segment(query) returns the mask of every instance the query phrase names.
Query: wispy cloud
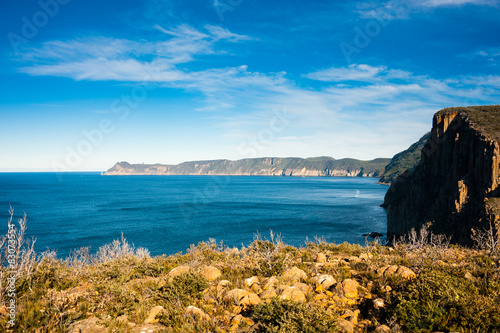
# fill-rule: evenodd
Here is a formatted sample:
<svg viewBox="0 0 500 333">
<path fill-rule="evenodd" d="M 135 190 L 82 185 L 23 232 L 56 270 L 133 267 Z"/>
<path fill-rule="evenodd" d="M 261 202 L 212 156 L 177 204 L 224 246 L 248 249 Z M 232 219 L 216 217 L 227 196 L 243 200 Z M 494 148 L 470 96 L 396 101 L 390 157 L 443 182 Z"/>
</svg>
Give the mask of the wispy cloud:
<svg viewBox="0 0 500 333">
<path fill-rule="evenodd" d="M 425 10 L 431 10 L 438 7 L 457 7 L 466 5 L 485 6 L 500 6 L 500 0 L 391 0 L 382 3 L 368 2 L 362 2 L 357 4 L 358 12 L 362 18 L 376 19 L 380 21 L 388 21 L 402 19 L 407 19 L 411 17 L 411 15 Z"/>
<path fill-rule="evenodd" d="M 414 1 L 414 3 L 417 7 L 418 5 L 430 7 L 451 6 L 457 6 L 470 4 L 471 5 L 480 5 L 495 6 L 499 4 L 498 0 L 426 0 L 424 1 Z"/>
<path fill-rule="evenodd" d="M 196 61 L 200 55 L 219 57 L 222 50 L 218 43 L 238 43 L 252 40 L 251 36 L 239 35 L 221 27 L 207 26 L 201 31 L 186 25 L 154 28 L 169 37 L 164 41 L 139 41 L 98 37 L 66 41 L 47 42 L 40 47 L 24 54 L 24 58 L 30 65 L 22 67 L 21 71 L 30 75 L 59 76 L 80 80 L 133 82 L 156 81 L 161 87 L 190 90 L 200 93 L 205 97 L 204 106 L 198 109 L 215 118 L 222 133 L 236 143 L 257 135 L 275 115 L 275 110 L 285 107 L 292 122 L 259 153 L 278 156 L 284 151 L 295 151 L 301 156 L 320 154 L 330 151 L 337 157 L 352 157 L 365 158 L 387 156 L 387 151 L 395 153 L 410 144 L 428 130 L 430 116 L 442 107 L 457 105 L 488 104 L 500 99 L 500 78 L 496 76 L 467 76 L 438 79 L 376 64 L 360 64 L 322 69 L 304 74 L 310 80 L 321 81 L 321 88 L 304 87 L 289 79 L 285 73 L 263 73 L 250 70 L 246 65 L 189 70 L 185 64 Z M 365 147 L 357 152 L 352 150 L 355 146 L 370 147 L 372 155 L 367 155 Z M 321 147 L 317 152 L 310 147 Z"/>
</svg>

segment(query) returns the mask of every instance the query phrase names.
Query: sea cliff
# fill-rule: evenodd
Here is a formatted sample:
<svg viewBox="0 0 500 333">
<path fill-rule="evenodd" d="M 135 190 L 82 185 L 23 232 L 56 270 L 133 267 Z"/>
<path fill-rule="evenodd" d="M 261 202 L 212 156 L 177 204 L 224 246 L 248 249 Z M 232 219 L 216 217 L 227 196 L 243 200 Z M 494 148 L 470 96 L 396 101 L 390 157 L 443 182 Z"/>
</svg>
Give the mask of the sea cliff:
<svg viewBox="0 0 500 333">
<path fill-rule="evenodd" d="M 430 141 L 422 148 L 421 159 L 417 167 L 402 174 L 391 186 L 386 194 L 383 206 L 387 208 L 388 239 L 397 238 L 406 234 L 413 228 L 419 229 L 426 224 L 430 224 L 430 230 L 436 234 L 444 234 L 452 237 L 452 242 L 467 245 L 471 244 L 472 230 L 488 229 L 492 225 L 496 238 L 500 237 L 498 233 L 500 216 L 498 206 L 499 197 L 500 123 L 500 106 L 459 107 L 443 109 L 434 115 Z"/>
<path fill-rule="evenodd" d="M 235 161 L 225 160 L 215 160 L 186 162 L 176 165 L 150 164 L 131 164 L 127 162 L 121 162 L 117 163 L 104 174 L 107 175 L 244 175 L 249 176 L 253 175 L 264 176 L 338 176 L 361 177 L 380 177 L 390 160 L 385 158 L 380 158 L 369 161 L 362 161 L 354 159 L 341 159 L 337 160 L 330 157 L 302 158 L 270 158 L 262 158 L 244 159 Z"/>
</svg>

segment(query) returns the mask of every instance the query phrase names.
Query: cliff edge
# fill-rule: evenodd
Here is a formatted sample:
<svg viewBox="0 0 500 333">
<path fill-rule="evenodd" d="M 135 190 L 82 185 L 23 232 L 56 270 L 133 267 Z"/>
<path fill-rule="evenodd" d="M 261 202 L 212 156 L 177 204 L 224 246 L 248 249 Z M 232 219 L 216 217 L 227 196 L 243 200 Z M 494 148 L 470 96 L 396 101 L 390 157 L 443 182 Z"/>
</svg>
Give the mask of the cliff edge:
<svg viewBox="0 0 500 333">
<path fill-rule="evenodd" d="M 387 208 L 388 239 L 398 238 L 408 233 L 412 228 L 419 229 L 425 224 L 430 224 L 430 230 L 437 234 L 444 234 L 452 237 L 452 242 L 465 245 L 471 245 L 471 229 L 488 229 L 491 223 L 498 238 L 500 238 L 500 208 L 499 177 L 500 149 L 500 105 L 490 106 L 458 107 L 443 109 L 434 115 L 430 140 L 422 150 L 420 162 L 414 170 L 407 171 L 397 178 L 386 194 L 383 206 Z"/>
</svg>

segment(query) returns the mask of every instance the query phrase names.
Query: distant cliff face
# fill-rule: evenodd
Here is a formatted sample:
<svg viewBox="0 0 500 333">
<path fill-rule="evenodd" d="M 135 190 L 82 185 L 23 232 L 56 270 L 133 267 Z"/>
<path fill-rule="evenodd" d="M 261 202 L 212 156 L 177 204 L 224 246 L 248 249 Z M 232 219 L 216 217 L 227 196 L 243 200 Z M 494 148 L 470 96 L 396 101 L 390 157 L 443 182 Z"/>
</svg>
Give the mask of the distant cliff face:
<svg viewBox="0 0 500 333">
<path fill-rule="evenodd" d="M 220 160 L 186 162 L 176 165 L 168 165 L 156 164 L 152 165 L 136 164 L 130 164 L 126 162 L 120 162 L 107 171 L 105 175 L 251 175 L 274 176 L 341 176 L 364 177 L 379 177 L 390 159 L 377 159 L 370 161 L 363 161 L 352 159 L 346 159 L 336 160 L 330 157 L 318 157 L 305 159 L 299 158 L 260 158 L 237 160 L 238 161 Z"/>
<path fill-rule="evenodd" d="M 388 239 L 397 238 L 407 233 L 413 228 L 418 229 L 424 224 L 431 222 L 431 229 L 434 233 L 450 235 L 454 243 L 470 245 L 471 228 L 486 228 L 491 220 L 498 231 L 500 214 L 497 203 L 499 195 L 500 131 L 500 106 L 483 106 L 481 107 L 453 108 L 444 109 L 435 114 L 430 140 L 423 148 L 419 165 L 412 171 L 405 172 L 392 184 L 386 195 L 383 207 L 387 207 L 388 223 Z"/>
<path fill-rule="evenodd" d="M 391 160 L 389 164 L 385 167 L 385 171 L 380 178 L 379 183 L 384 184 L 392 184 L 397 178 L 399 176 L 407 170 L 412 169 L 417 166 L 420 160 L 422 150 L 425 144 L 429 141 L 431 134 L 432 133 L 428 132 L 417 142 L 413 144 L 407 149 L 395 155 Z"/>
</svg>

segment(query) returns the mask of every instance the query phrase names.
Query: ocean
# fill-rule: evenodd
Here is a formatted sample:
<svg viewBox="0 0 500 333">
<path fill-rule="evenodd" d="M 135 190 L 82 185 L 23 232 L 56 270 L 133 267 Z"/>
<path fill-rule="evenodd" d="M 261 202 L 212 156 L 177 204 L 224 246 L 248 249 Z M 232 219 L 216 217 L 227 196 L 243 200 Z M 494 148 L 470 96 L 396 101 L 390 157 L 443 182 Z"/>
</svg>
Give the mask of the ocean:
<svg viewBox="0 0 500 333">
<path fill-rule="evenodd" d="M 59 257 L 66 257 L 72 249 L 88 246 L 93 253 L 101 246 L 120 238 L 121 234 L 137 247 L 146 247 L 152 255 L 172 254 L 187 250 L 190 245 L 212 238 L 228 246 L 246 246 L 251 243 L 256 233 L 268 238 L 270 230 L 281 235 L 285 243 L 295 246 L 304 246 L 307 239 L 311 241 L 318 237 L 330 242 L 341 243 L 345 241 L 353 243 L 365 244 L 363 233 L 374 231 L 386 234 L 386 211 L 379 206 L 383 201 L 387 186 L 376 184 L 377 178 L 339 177 L 194 176 L 103 176 L 98 173 L 0 173 L 0 232 L 6 233 L 10 205 L 14 210 L 15 218 L 27 214 L 27 236 L 36 238 L 35 248 L 39 253 L 48 249 L 56 250 Z"/>
</svg>

